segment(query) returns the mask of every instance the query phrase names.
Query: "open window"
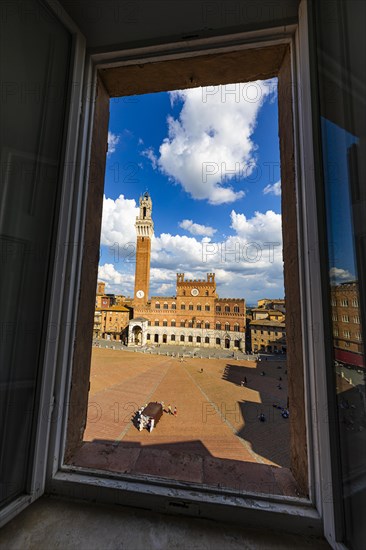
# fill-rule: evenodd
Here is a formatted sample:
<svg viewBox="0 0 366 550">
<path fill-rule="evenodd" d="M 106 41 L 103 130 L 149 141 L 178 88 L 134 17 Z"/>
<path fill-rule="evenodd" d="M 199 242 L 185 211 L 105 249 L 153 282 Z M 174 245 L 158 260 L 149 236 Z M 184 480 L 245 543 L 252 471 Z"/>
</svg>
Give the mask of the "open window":
<svg viewBox="0 0 366 550">
<path fill-rule="evenodd" d="M 299 254 L 297 196 L 296 186 L 295 151 L 292 55 L 292 39 L 290 35 L 270 45 L 264 44 L 223 49 L 211 52 L 193 51 L 187 56 L 164 55 L 164 59 L 147 59 L 137 64 L 132 61 L 117 63 L 107 67 L 102 63 L 97 65 L 94 119 L 91 146 L 91 162 L 86 209 L 84 242 L 88 244 L 84 251 L 80 280 L 80 287 L 68 406 L 68 418 L 64 434 L 65 449 L 62 468 L 67 471 L 80 473 L 82 465 L 74 459 L 82 441 L 87 415 L 91 352 L 92 327 L 94 319 L 95 291 L 97 284 L 98 250 L 100 235 L 110 98 L 162 91 L 251 81 L 276 77 L 278 82 L 279 125 L 281 165 L 282 193 L 284 275 L 288 318 L 291 320 L 287 328 L 288 341 L 295 344 L 287 346 L 289 404 L 294 409 L 294 419 L 290 424 L 291 453 L 290 464 L 296 483 L 296 493 L 291 493 L 291 480 L 284 481 L 280 493 L 271 486 L 263 489 L 265 484 L 257 483 L 253 493 L 259 493 L 263 499 L 265 493 L 290 494 L 307 502 L 309 494 L 309 475 L 304 381 L 302 323 Z M 220 337 L 208 338 L 209 342 L 224 349 L 239 349 L 240 343 L 236 338 L 230 339 L 224 334 Z M 192 344 L 197 341 L 186 326 L 187 332 L 176 337 L 179 343 Z M 167 335 L 159 332 L 149 336 L 156 345 L 168 343 Z M 207 301 L 202 309 L 206 316 L 215 315 L 215 307 Z M 130 482 L 146 483 L 148 479 L 133 475 Z M 155 483 L 172 485 L 172 480 L 158 479 Z M 223 323 L 225 312 L 231 308 L 225 302 L 222 307 Z M 210 329 L 210 322 L 204 321 L 205 329 Z M 207 290 L 202 293 L 208 299 L 211 293 Z M 118 475 L 128 483 L 128 476 Z M 97 474 L 98 468 L 94 468 L 93 476 Z M 231 325 L 224 325 L 228 332 Z M 184 289 L 181 296 L 188 295 Z M 177 488 L 183 488 L 178 481 Z"/>
</svg>

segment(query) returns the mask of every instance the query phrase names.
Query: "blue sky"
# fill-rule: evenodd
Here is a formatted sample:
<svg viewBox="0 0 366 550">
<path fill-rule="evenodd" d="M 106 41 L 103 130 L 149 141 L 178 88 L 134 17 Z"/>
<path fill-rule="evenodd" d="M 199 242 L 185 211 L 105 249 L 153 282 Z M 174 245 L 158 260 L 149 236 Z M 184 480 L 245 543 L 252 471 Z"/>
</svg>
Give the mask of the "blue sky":
<svg viewBox="0 0 366 550">
<path fill-rule="evenodd" d="M 135 229 L 134 224 L 140 194 L 148 190 L 152 197 L 155 234 L 152 244 L 151 295 L 175 295 L 175 272 L 183 271 L 191 278 L 200 278 L 210 271 L 215 271 L 219 295 L 223 297 L 244 297 L 250 305 L 262 297 L 283 297 L 280 176 L 276 80 L 264 82 L 205 88 L 112 99 L 110 107 L 109 146 L 106 171 L 99 278 L 107 282 L 107 291 L 133 295 Z"/>
<path fill-rule="evenodd" d="M 348 166 L 348 150 L 351 145 L 357 142 L 357 138 L 342 128 L 322 117 L 323 153 L 323 160 L 325 176 L 325 188 L 327 207 L 329 214 L 327 221 L 327 226 L 329 245 L 330 274 L 332 281 L 336 283 L 354 280 L 356 275 L 352 212 Z"/>
</svg>

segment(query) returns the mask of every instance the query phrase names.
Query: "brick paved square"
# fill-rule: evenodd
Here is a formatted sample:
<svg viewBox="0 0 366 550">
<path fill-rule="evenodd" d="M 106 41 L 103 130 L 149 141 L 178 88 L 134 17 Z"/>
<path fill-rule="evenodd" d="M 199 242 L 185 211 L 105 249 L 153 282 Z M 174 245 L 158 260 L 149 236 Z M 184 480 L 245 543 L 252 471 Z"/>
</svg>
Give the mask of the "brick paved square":
<svg viewBox="0 0 366 550">
<path fill-rule="evenodd" d="M 84 435 L 84 445 L 73 457 L 72 463 L 88 467 L 138 475 L 155 475 L 159 477 L 268 494 L 296 494 L 296 486 L 289 470 L 289 419 L 284 419 L 274 404 L 286 407 L 287 387 L 286 365 L 284 360 L 255 362 L 226 359 L 186 358 L 182 361 L 176 357 L 139 353 L 117 349 L 93 348 L 87 425 Z M 151 433 L 145 429 L 140 432 L 133 421 L 136 410 L 150 401 L 163 401 L 166 406 L 178 407 L 176 416 L 165 413 Z M 266 422 L 259 422 L 258 415 L 263 412 L 266 417 Z M 247 386 L 240 385 L 245 376 L 247 380 Z"/>
</svg>

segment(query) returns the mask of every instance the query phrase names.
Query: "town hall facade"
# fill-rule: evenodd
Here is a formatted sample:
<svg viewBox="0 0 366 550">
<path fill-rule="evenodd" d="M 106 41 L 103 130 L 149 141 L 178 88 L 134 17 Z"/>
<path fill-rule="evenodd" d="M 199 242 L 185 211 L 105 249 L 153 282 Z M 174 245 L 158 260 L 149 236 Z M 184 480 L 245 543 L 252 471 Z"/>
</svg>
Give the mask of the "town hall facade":
<svg viewBox="0 0 366 550">
<path fill-rule="evenodd" d="M 135 224 L 137 236 L 136 255 L 135 285 L 133 301 L 133 318 L 129 321 L 128 336 L 128 346 L 139 347 L 149 345 L 175 345 L 199 347 L 212 347 L 245 351 L 246 307 L 244 299 L 233 299 L 219 298 L 216 288 L 215 273 L 208 273 L 205 280 L 190 280 L 185 278 L 184 273 L 177 273 L 176 296 L 149 296 L 151 241 L 154 229 L 152 217 L 152 200 L 147 191 L 139 200 L 140 211 Z"/>
</svg>

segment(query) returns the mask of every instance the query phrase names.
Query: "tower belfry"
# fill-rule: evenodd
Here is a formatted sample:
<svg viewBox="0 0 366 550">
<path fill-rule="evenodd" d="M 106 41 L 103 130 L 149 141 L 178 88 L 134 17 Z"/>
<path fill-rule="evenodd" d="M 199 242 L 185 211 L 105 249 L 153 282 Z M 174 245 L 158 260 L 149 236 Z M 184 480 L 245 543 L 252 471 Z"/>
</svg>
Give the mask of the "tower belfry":
<svg viewBox="0 0 366 550">
<path fill-rule="evenodd" d="M 147 191 L 139 198 L 139 216 L 136 217 L 135 227 L 137 236 L 136 255 L 135 281 L 134 300 L 135 304 L 146 304 L 148 300 L 150 273 L 151 239 L 154 231 L 154 225 L 152 219 L 152 199 Z"/>
</svg>

